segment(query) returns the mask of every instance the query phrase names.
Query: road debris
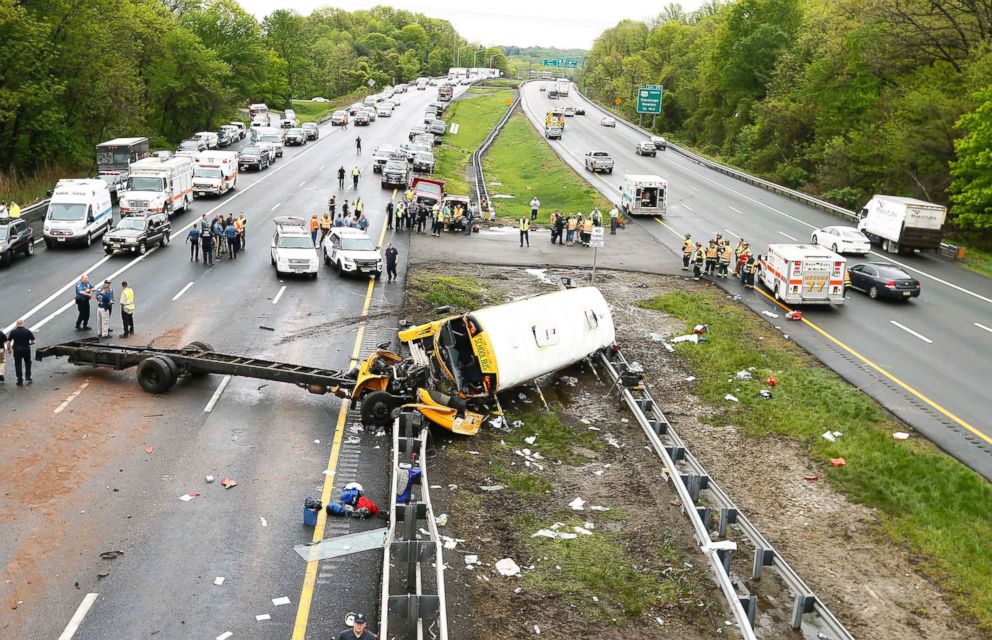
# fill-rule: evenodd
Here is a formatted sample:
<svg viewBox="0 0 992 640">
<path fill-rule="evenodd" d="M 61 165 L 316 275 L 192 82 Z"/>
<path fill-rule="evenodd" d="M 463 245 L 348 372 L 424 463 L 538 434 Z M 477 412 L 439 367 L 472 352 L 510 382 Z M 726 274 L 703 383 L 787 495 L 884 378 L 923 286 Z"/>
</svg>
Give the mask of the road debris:
<svg viewBox="0 0 992 640">
<path fill-rule="evenodd" d="M 102 571 L 97 574 L 98 578 L 98 579 L 102 579 L 108 576 L 109 576 L 110 572 L 108 571 Z"/>
<path fill-rule="evenodd" d="M 835 458 L 831 459 L 831 464 L 835 467 L 839 467 L 846 466 L 846 462 L 844 458 L 840 457 L 842 458 Z"/>
<path fill-rule="evenodd" d="M 214 581 L 214 585 L 221 586 L 223 585 L 225 581 L 225 577 L 221 576 L 217 576 Z"/>
<path fill-rule="evenodd" d="M 437 526 L 446 526 L 448 522 L 448 515 L 445 513 L 443 513 L 435 517 L 435 521 Z"/>
<path fill-rule="evenodd" d="M 114 550 L 112 551 L 107 551 L 100 553 L 100 558 L 106 560 L 112 560 L 124 555 L 124 552 L 119 550 Z"/>
<path fill-rule="evenodd" d="M 271 618 L 270 614 L 265 613 L 267 614 L 259 614 L 255 616 L 256 621 L 261 621 L 270 620 Z"/>
<path fill-rule="evenodd" d="M 281 597 L 273 598 L 272 601 L 273 605 L 276 606 L 286 605 L 290 604 L 290 598 L 285 596 Z"/>
<path fill-rule="evenodd" d="M 598 505 L 592 505 L 590 508 L 591 511 L 595 511 L 604 512 L 611 510 L 610 509 L 606 507 Z"/>
<path fill-rule="evenodd" d="M 503 485 L 496 484 L 498 485 L 480 485 L 480 490 L 488 492 L 495 492 L 500 491 L 507 488 Z"/>
<path fill-rule="evenodd" d="M 259 328 L 262 329 L 270 331 L 275 331 L 275 329 L 273 327 L 265 325 L 259 325 Z"/>
<path fill-rule="evenodd" d="M 233 636 L 233 632 L 229 631 L 227 631 L 216 637 L 216 640 L 227 640 Z"/>
<path fill-rule="evenodd" d="M 716 550 L 726 550 L 733 551 L 737 550 L 737 543 L 731 540 L 721 540 L 715 541 L 706 544 L 701 547 L 702 552 L 705 553 Z"/>
<path fill-rule="evenodd" d="M 685 342 L 697 343 L 700 342 L 700 336 L 697 334 L 688 334 L 673 338 L 671 341 L 673 344 Z"/>
<path fill-rule="evenodd" d="M 573 510 L 580 511 L 584 510 L 585 501 L 581 497 L 577 497 L 571 502 L 567 505 Z"/>
<path fill-rule="evenodd" d="M 828 431 L 822 434 L 822 438 L 831 442 L 834 442 L 843 435 L 842 433 L 837 431 L 832 432 Z"/>
<path fill-rule="evenodd" d="M 514 560 L 510 558 L 505 558 L 496 562 L 496 569 L 502 576 L 511 577 L 520 574 L 520 568 Z"/>
<path fill-rule="evenodd" d="M 464 561 L 467 567 L 471 567 L 473 565 L 481 564 L 479 559 L 477 555 L 467 555 L 464 557 Z"/>
<path fill-rule="evenodd" d="M 803 316 L 802 311 L 798 310 L 794 310 L 786 314 L 785 317 L 790 320 L 797 321 L 802 320 Z"/>
<path fill-rule="evenodd" d="M 734 402 L 739 402 L 739 399 L 735 396 L 731 394 L 726 394 L 723 399 Z"/>
<path fill-rule="evenodd" d="M 238 485 L 238 483 L 236 480 L 224 477 L 220 483 L 226 490 L 232 488 Z"/>
<path fill-rule="evenodd" d="M 525 442 L 530 445 L 534 445 L 536 441 L 537 437 L 536 435 L 532 435 L 525 438 Z"/>
<path fill-rule="evenodd" d="M 187 502 L 200 495 L 197 491 L 192 491 L 179 497 L 180 500 Z"/>
<path fill-rule="evenodd" d="M 205 478 L 206 483 L 213 483 L 215 479 L 214 476 L 210 475 L 206 475 Z"/>
<path fill-rule="evenodd" d="M 578 534 L 590 536 L 594 534 L 589 530 L 583 527 L 577 526 L 573 526 L 573 530 Z"/>
<path fill-rule="evenodd" d="M 145 449 L 145 453 L 150 454 L 154 451 L 154 447 L 146 447 Z"/>
<path fill-rule="evenodd" d="M 735 375 L 736 379 L 740 381 L 748 381 L 752 380 L 752 375 L 750 371 L 746 370 L 740 370 Z"/>
<path fill-rule="evenodd" d="M 263 527 L 267 527 L 267 520 L 263 517 L 260 516 L 259 518 L 261 523 L 262 528 Z"/>
<path fill-rule="evenodd" d="M 779 315 L 775 313 L 765 310 L 764 309 L 761 313 L 765 316 L 770 318 L 775 319 L 779 318 Z"/>
<path fill-rule="evenodd" d="M 759 396 L 763 399 L 772 399 L 772 394 L 770 390 L 763 389 L 759 391 Z"/>
<path fill-rule="evenodd" d="M 541 631 L 539 626 L 536 624 L 533 625 L 533 626 L 535 634 L 540 635 Z"/>
<path fill-rule="evenodd" d="M 909 439 L 910 435 L 909 433 L 901 432 L 894 432 L 893 434 L 893 438 L 899 440 L 905 440 Z"/>
</svg>

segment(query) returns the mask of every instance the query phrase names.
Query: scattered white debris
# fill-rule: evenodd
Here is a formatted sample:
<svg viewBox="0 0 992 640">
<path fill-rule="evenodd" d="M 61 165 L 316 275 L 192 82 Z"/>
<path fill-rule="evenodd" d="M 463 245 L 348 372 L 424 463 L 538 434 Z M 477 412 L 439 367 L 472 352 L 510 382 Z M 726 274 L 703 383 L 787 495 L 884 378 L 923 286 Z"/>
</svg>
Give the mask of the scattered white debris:
<svg viewBox="0 0 992 640">
<path fill-rule="evenodd" d="M 587 427 L 587 429 L 591 431 L 600 431 L 601 429 L 597 427 L 591 426 Z"/>
<path fill-rule="evenodd" d="M 195 497 L 192 493 L 188 493 L 179 497 L 180 500 L 183 501 L 187 502 L 191 500 Z"/>
<path fill-rule="evenodd" d="M 477 555 L 465 555 L 464 560 L 466 565 L 470 565 L 481 564 Z"/>
<path fill-rule="evenodd" d="M 524 422 L 520 420 L 516 420 L 511 423 L 512 427 L 516 428 L 520 428 L 524 426 Z"/>
<path fill-rule="evenodd" d="M 337 472 L 334 471 L 336 470 L 326 469 L 322 471 L 323 476 L 324 475 L 333 475 Z"/>
<path fill-rule="evenodd" d="M 577 497 L 571 502 L 567 505 L 574 510 L 578 511 L 582 511 L 584 509 L 585 501 L 581 497 Z"/>
<path fill-rule="evenodd" d="M 435 517 L 435 521 L 438 526 L 445 526 L 448 521 L 448 515 L 445 513 L 443 513 Z"/>
<path fill-rule="evenodd" d="M 555 539 L 559 536 L 556 532 L 549 529 L 539 529 L 536 533 L 532 534 L 531 538 L 542 537 L 546 537 L 551 539 Z"/>
<path fill-rule="evenodd" d="M 221 576 L 217 576 L 214 581 L 214 585 L 220 586 L 224 584 L 225 580 L 225 577 Z"/>
<path fill-rule="evenodd" d="M 500 430 L 506 428 L 506 423 L 505 419 L 501 416 L 497 416 L 489 421 L 490 425 L 495 429 Z"/>
<path fill-rule="evenodd" d="M 668 352 L 670 352 L 674 353 L 675 351 L 674 347 L 670 344 L 667 342 L 662 342 L 663 345 Z"/>
<path fill-rule="evenodd" d="M 534 445 L 536 441 L 537 437 L 536 435 L 532 435 L 525 438 L 525 442 L 530 445 Z"/>
<path fill-rule="evenodd" d="M 320 440 L 319 439 L 315 439 L 314 442 L 316 444 L 320 444 Z"/>
<path fill-rule="evenodd" d="M 568 540 L 578 538 L 577 534 L 573 533 L 563 532 L 559 532 L 557 535 L 559 539 Z"/>
<path fill-rule="evenodd" d="M 206 475 L 208 476 L 205 476 L 205 481 L 208 483 L 213 483 L 215 479 L 214 476 L 210 475 Z"/>
<path fill-rule="evenodd" d="M 776 319 L 780 316 L 777 314 L 763 309 L 762 314 L 763 315 L 770 318 Z"/>
<path fill-rule="evenodd" d="M 273 598 L 272 601 L 273 605 L 276 606 L 286 605 L 290 604 L 290 598 L 285 596 L 281 597 Z"/>
<path fill-rule="evenodd" d="M 698 343 L 699 339 L 699 335 L 695 334 L 690 334 L 676 337 L 671 340 L 672 343 L 678 343 L 685 342 Z"/>
<path fill-rule="evenodd" d="M 573 387 L 578 384 L 578 378 L 569 376 L 564 376 L 560 378 L 562 383 Z"/>
<path fill-rule="evenodd" d="M 534 624 L 533 629 L 534 627 L 535 634 L 540 635 L 541 631 L 539 626 L 536 624 Z"/>
<path fill-rule="evenodd" d="M 583 524 L 585 528 L 591 530 L 595 528 L 595 524 L 591 521 L 587 521 Z"/>
<path fill-rule="evenodd" d="M 742 370 L 737 372 L 735 376 L 737 380 L 742 381 L 748 381 L 752 379 L 751 373 L 747 370 Z"/>
<path fill-rule="evenodd" d="M 481 455 L 481 453 L 477 451 L 473 451 L 471 450 L 468 452 L 472 455 Z"/>
<path fill-rule="evenodd" d="M 590 507 L 591 512 L 592 511 L 596 511 L 603 512 L 609 511 L 610 509 L 606 507 L 598 505 L 594 505 Z"/>
<path fill-rule="evenodd" d="M 664 342 L 665 340 L 666 339 L 662 336 L 658 334 L 654 333 L 650 333 L 649 336 L 650 339 L 655 342 Z"/>
<path fill-rule="evenodd" d="M 256 620 L 257 621 L 261 621 L 270 620 L 271 618 L 270 614 L 265 613 L 267 614 L 260 614 L 255 616 Z"/>
<path fill-rule="evenodd" d="M 690 382 L 692 382 L 696 380 L 697 378 L 694 376 L 689 376 L 685 378 L 685 381 Z"/>
<path fill-rule="evenodd" d="M 517 575 L 520 573 L 520 568 L 514 560 L 510 558 L 505 558 L 498 561 L 495 566 L 499 573 L 504 576 L 509 577 Z"/>
<path fill-rule="evenodd" d="M 705 553 L 716 550 L 726 550 L 733 551 L 737 549 L 737 543 L 731 540 L 721 540 L 719 541 L 711 542 L 702 546 L 702 552 Z"/>
<path fill-rule="evenodd" d="M 593 533 L 587 529 L 583 527 L 578 526 L 574 526 L 573 529 L 577 534 L 585 535 L 589 535 L 589 536 L 593 535 Z"/>
<path fill-rule="evenodd" d="M 351 425 L 348 429 L 350 433 L 356 434 L 364 432 L 364 427 L 361 425 Z"/>
<path fill-rule="evenodd" d="M 599 599 L 596 595 L 592 596 L 592 600 L 595 602 L 599 602 Z"/>
<path fill-rule="evenodd" d="M 905 440 L 909 439 L 910 435 L 909 433 L 903 432 L 894 432 L 892 437 L 898 440 Z"/>
<path fill-rule="evenodd" d="M 836 439 L 830 431 L 828 431 L 823 433 L 821 437 L 831 442 L 835 442 L 837 440 Z"/>
<path fill-rule="evenodd" d="M 735 402 L 739 402 L 738 398 L 731 394 L 726 394 L 724 399 L 730 401 Z"/>
<path fill-rule="evenodd" d="M 606 433 L 605 435 L 607 444 L 614 447 L 618 449 L 622 447 L 619 442 L 612 434 Z"/>
<path fill-rule="evenodd" d="M 478 487 L 483 491 L 490 492 L 497 492 L 507 488 L 503 485 L 496 484 L 498 485 L 486 485 Z"/>
<path fill-rule="evenodd" d="M 655 619 L 656 623 L 660 625 L 664 625 L 664 622 L 662 618 L 660 617 L 656 617 Z"/>
</svg>

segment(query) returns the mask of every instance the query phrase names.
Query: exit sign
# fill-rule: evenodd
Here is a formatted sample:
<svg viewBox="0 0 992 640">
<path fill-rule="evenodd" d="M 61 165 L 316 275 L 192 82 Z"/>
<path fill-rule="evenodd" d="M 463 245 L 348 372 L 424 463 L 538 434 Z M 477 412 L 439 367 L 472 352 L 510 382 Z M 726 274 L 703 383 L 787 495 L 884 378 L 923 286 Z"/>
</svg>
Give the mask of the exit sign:
<svg viewBox="0 0 992 640">
<path fill-rule="evenodd" d="M 659 85 L 649 85 L 649 86 L 638 89 L 637 93 L 636 112 L 643 114 L 652 114 L 656 115 L 661 113 L 661 109 L 663 93 L 663 88 Z"/>
</svg>

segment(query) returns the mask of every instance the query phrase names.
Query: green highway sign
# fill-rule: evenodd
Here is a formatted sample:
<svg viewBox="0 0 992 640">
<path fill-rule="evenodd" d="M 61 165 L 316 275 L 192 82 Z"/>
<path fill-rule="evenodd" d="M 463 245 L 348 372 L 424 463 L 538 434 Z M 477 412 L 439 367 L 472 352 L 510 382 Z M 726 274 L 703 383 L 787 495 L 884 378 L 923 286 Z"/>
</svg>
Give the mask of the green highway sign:
<svg viewBox="0 0 992 640">
<path fill-rule="evenodd" d="M 560 58 L 558 59 L 543 59 L 543 66 L 549 67 L 566 68 L 577 68 L 578 61 L 576 59 L 566 58 Z"/>
<path fill-rule="evenodd" d="M 649 85 L 649 86 L 638 89 L 637 93 L 636 112 L 643 114 L 652 114 L 656 115 L 661 113 L 663 90 L 662 86 L 658 85 Z"/>
</svg>

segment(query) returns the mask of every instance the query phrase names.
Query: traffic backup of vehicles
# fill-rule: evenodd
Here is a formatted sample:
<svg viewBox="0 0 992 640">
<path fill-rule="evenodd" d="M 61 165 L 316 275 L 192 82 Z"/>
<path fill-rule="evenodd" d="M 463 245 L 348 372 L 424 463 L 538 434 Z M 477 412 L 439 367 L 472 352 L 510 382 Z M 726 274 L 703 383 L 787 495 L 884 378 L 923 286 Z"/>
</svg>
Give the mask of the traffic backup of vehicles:
<svg viewBox="0 0 992 640">
<path fill-rule="evenodd" d="M 311 236 L 306 227 L 307 221 L 301 217 L 285 216 L 279 216 L 274 219 L 276 227 L 270 246 L 270 259 L 278 278 L 288 274 L 305 274 L 315 279 L 319 270 L 319 259 Z"/>
<path fill-rule="evenodd" d="M 909 253 L 916 250 L 938 249 L 943 237 L 943 226 L 946 216 L 946 208 L 940 205 L 911 198 L 881 195 L 876 195 L 861 209 L 858 227 L 872 242 L 881 244 L 884 250 L 891 253 Z"/>
<path fill-rule="evenodd" d="M 81 243 L 89 246 L 94 238 L 109 230 L 112 223 L 112 206 L 110 193 L 105 182 L 98 179 L 64 179 L 58 181 L 51 196 L 43 227 L 43 236 L 47 247 L 51 248 L 59 244 Z M 151 160 L 158 160 L 153 158 L 147 158 L 134 164 Z"/>
<path fill-rule="evenodd" d="M 347 126 L 349 119 L 349 112 L 347 111 L 339 110 L 332 113 L 331 122 L 332 126 Z"/>
<path fill-rule="evenodd" d="M 357 228 L 345 227 L 334 227 L 325 239 L 322 247 L 325 264 L 329 265 L 336 269 L 341 277 L 351 274 L 367 274 L 379 277 L 384 269 L 383 260 L 378 248 L 365 232 Z"/>
<path fill-rule="evenodd" d="M 319 128 L 316 123 L 309 122 L 305 123 L 301 127 L 305 133 L 307 140 L 315 140 L 319 139 Z"/>
<path fill-rule="evenodd" d="M 614 162 L 607 152 L 602 151 L 586 152 L 584 163 L 586 169 L 593 172 L 604 172 L 612 174 L 614 166 Z"/>
<path fill-rule="evenodd" d="M 171 237 L 171 223 L 166 215 L 161 213 L 154 213 L 146 216 L 122 218 L 115 227 L 104 235 L 103 242 L 104 251 L 108 256 L 120 251 L 144 255 L 148 248 L 156 243 L 163 247 L 169 244 Z"/>
<path fill-rule="evenodd" d="M 393 155 L 399 151 L 392 145 L 384 145 L 374 149 L 372 156 L 372 167 L 374 173 L 381 173 L 386 164 Z"/>
<path fill-rule="evenodd" d="M 34 240 L 32 228 L 28 226 L 27 221 L 22 218 L 6 218 L 0 218 L 0 265 L 8 267 L 12 264 L 15 254 L 22 253 L 26 256 L 31 256 L 34 252 Z"/>
<path fill-rule="evenodd" d="M 627 216 L 639 215 L 662 216 L 667 212 L 667 198 L 668 182 L 657 175 L 625 175 L 621 190 L 621 207 Z"/>
<path fill-rule="evenodd" d="M 850 287 L 865 292 L 871 299 L 895 299 L 907 301 L 920 295 L 921 287 L 919 281 L 911 276 L 898 266 L 887 263 L 868 263 L 853 266 L 849 269 Z"/>
<path fill-rule="evenodd" d="M 156 157 L 147 158 L 132 165 L 126 192 L 120 200 L 121 216 L 139 215 L 151 212 L 161 212 L 170 216 L 180 211 L 186 210 L 193 200 L 193 176 L 194 166 L 190 157 L 178 156 L 162 160 Z"/>
<path fill-rule="evenodd" d="M 453 98 L 453 86 L 445 84 L 439 87 L 438 92 L 438 100 L 444 102 L 450 102 Z"/>
<path fill-rule="evenodd" d="M 445 193 L 445 181 L 437 179 L 418 176 L 412 179 L 411 188 L 414 194 L 414 201 L 420 204 L 432 207 L 442 201 Z"/>
<path fill-rule="evenodd" d="M 756 278 L 779 300 L 789 305 L 818 304 L 830 304 L 839 305 L 844 303 L 844 279 L 846 259 L 824 247 L 802 244 L 771 244 L 760 261 Z"/>
<path fill-rule="evenodd" d="M 386 188 L 393 187 L 401 189 L 405 189 L 409 183 L 410 177 L 410 164 L 402 154 L 396 153 L 390 158 L 382 169 L 381 182 L 381 187 Z"/>
<path fill-rule="evenodd" d="M 430 421 L 457 434 L 475 435 L 483 425 L 482 405 L 491 403 L 496 394 L 573 365 L 614 344 L 615 330 L 609 307 L 597 288 L 586 287 L 533 296 L 400 331 L 399 340 L 410 348 L 409 358 L 381 349 L 362 361 L 356 369 L 341 371 L 273 362 L 214 352 L 208 343 L 194 342 L 179 350 L 78 341 L 38 348 L 36 358 L 68 356 L 70 364 L 124 369 L 136 366 L 139 384 L 148 392 L 159 394 L 168 391 L 181 375 L 219 374 L 244 376 L 295 384 L 315 394 L 330 393 L 360 403 L 363 424 L 388 426 L 395 408 L 406 406 L 418 411 Z M 339 228 L 334 231 L 343 235 L 355 229 Z"/>
<path fill-rule="evenodd" d="M 545 127 L 545 135 L 546 139 L 561 139 L 565 126 L 565 120 L 563 111 L 556 109 L 546 112 Z"/>
<path fill-rule="evenodd" d="M 274 145 L 276 152 L 276 157 L 283 157 L 283 146 L 285 138 L 284 130 L 268 127 L 261 128 L 253 129 L 253 140 L 256 142 L 265 142 Z"/>
<path fill-rule="evenodd" d="M 261 170 L 267 168 L 270 164 L 270 160 L 268 151 L 264 150 L 259 146 L 253 145 L 244 148 L 240 153 L 239 164 L 240 169 L 244 170 L 249 168 L 253 168 L 257 170 Z"/>
<path fill-rule="evenodd" d="M 302 146 L 307 144 L 307 138 L 306 134 L 302 128 L 291 128 L 286 132 L 285 141 L 286 146 Z"/>
<path fill-rule="evenodd" d="M 113 199 L 118 198 L 126 183 L 131 164 L 149 156 L 149 140 L 145 137 L 133 137 L 131 138 L 118 138 L 98 144 L 96 150 L 97 177 L 105 181 Z"/>
<path fill-rule="evenodd" d="M 209 151 L 198 154 L 194 159 L 193 190 L 196 196 L 213 195 L 220 196 L 235 188 L 237 182 L 239 170 L 239 156 L 238 152 L 218 151 Z"/>
<path fill-rule="evenodd" d="M 435 157 L 432 152 L 424 151 L 418 151 L 413 154 L 412 167 L 414 171 L 422 172 L 433 173 L 435 165 Z"/>
</svg>

